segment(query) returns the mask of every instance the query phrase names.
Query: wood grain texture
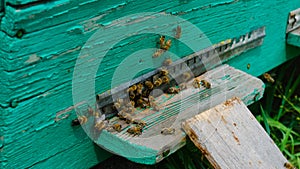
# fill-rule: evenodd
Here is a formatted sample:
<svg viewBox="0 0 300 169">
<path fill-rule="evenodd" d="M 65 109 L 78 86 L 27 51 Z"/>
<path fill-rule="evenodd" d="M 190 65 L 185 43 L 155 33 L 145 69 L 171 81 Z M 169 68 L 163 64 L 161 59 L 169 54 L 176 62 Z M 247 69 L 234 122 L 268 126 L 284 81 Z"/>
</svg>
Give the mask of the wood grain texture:
<svg viewBox="0 0 300 169">
<path fill-rule="evenodd" d="M 288 32 L 287 39 L 287 43 L 290 45 L 297 46 L 295 47 L 300 47 L 300 26 L 299 28 L 289 33 Z"/>
<path fill-rule="evenodd" d="M 255 118 L 247 108 L 245 104 L 238 98 L 232 98 L 221 104 L 197 115 L 194 117 L 187 120 L 182 124 L 185 131 L 194 143 L 202 152 L 216 169 L 227 168 L 247 168 L 251 169 L 280 168 L 285 168 L 284 165 L 287 161 L 273 141 Z"/>
<path fill-rule="evenodd" d="M 147 109 L 137 112 L 133 116 L 133 118 L 142 119 L 147 123 L 147 125 L 141 136 L 134 137 L 125 131 L 131 126 L 127 124 L 122 120 L 120 120 L 116 117 L 110 120 L 110 124 L 120 123 L 123 129 L 121 133 L 113 132 L 102 132 L 96 142 L 102 147 L 122 156 L 139 163 L 149 164 L 153 164 L 160 161 L 169 155 L 163 155 L 165 151 L 170 151 L 170 154 L 174 152 L 185 144 L 185 135 L 181 129 L 181 122 L 199 113 L 217 105 L 234 96 L 241 97 L 244 102 L 248 105 L 262 97 L 264 89 L 264 85 L 262 81 L 252 76 L 226 65 L 223 65 L 207 72 L 196 78 L 208 80 L 211 84 L 211 89 L 195 89 L 192 84 L 193 79 L 187 83 L 187 89 L 175 95 L 164 94 L 156 99 L 159 104 L 160 104 L 161 110 L 157 112 L 151 109 Z M 160 135 L 161 129 L 171 127 L 175 129 L 175 135 Z"/>
<path fill-rule="evenodd" d="M 190 21 L 202 30 L 213 44 L 226 39 L 239 36 L 261 26 L 266 26 L 267 36 L 262 47 L 248 51 L 228 63 L 254 76 L 258 76 L 291 58 L 299 55 L 299 48 L 286 46 L 285 38 L 286 18 L 288 12 L 299 7 L 300 2 L 287 0 L 272 2 L 265 2 L 257 0 L 248 1 L 218 0 L 212 0 L 198 1 L 194 0 L 182 1 L 125 1 L 121 0 L 115 1 L 104 0 L 74 1 L 60 0 L 26 6 L 31 1 L 6 0 L 12 4 L 19 5 L 24 2 L 24 8 L 12 5 L 4 6 L 5 10 L 0 26 L 0 74 L 1 78 L 0 85 L 0 105 L 1 137 L 3 141 L 1 163 L 6 168 L 25 168 L 30 166 L 39 165 L 68 166 L 89 167 L 105 158 L 95 159 L 95 153 L 91 147 L 91 143 L 81 144 L 80 140 L 88 139 L 86 135 L 76 136 L 77 130 L 73 131 L 70 127 L 71 120 L 76 117 L 73 109 L 72 92 L 72 75 L 75 63 L 81 49 L 89 37 L 99 29 L 108 29 L 113 25 L 119 23 L 112 21 L 128 14 L 151 11 L 170 14 L 181 17 Z M 110 83 L 114 71 L 129 54 L 142 48 L 155 47 L 156 39 L 159 35 L 145 35 L 131 37 L 115 45 L 106 56 L 96 76 L 96 95 L 110 89 Z M 171 47 L 170 51 L 181 57 L 192 53 L 185 45 L 179 44 Z M 84 160 L 79 153 L 74 153 L 74 149 L 90 154 Z M 26 33 L 20 38 L 16 38 L 17 31 L 23 29 Z M 188 29 L 183 28 L 189 38 L 196 38 Z M 110 40 L 110 35 L 105 35 L 106 39 L 102 44 L 107 44 Z M 61 116 L 59 122 L 55 121 L 59 112 L 64 112 Z M 40 150 L 43 156 L 32 156 Z M 61 134 L 58 138 L 47 132 Z M 11 108 L 11 103 L 18 103 L 16 108 Z M 251 64 L 251 69 L 247 69 L 247 63 Z M 70 158 L 61 158 L 66 156 Z"/>
</svg>

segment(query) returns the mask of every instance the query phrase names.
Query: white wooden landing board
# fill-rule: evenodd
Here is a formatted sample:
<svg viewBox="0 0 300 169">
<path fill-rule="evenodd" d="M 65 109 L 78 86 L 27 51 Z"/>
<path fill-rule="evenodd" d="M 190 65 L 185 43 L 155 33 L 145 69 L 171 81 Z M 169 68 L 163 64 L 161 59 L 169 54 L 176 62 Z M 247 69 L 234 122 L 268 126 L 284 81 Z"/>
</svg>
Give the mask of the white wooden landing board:
<svg viewBox="0 0 300 169">
<path fill-rule="evenodd" d="M 163 94 L 156 99 L 161 107 L 161 111 L 157 112 L 150 109 L 146 109 L 135 113 L 134 118 L 143 119 L 147 124 L 141 136 L 133 136 L 127 133 L 126 131 L 130 126 L 116 117 L 110 120 L 110 124 L 121 123 L 123 127 L 121 132 L 116 132 L 102 131 L 96 142 L 98 145 L 116 154 L 120 155 L 138 163 L 153 164 L 161 160 L 177 150 L 185 144 L 185 134 L 181 128 L 181 124 L 183 121 L 196 115 L 227 100 L 228 98 L 239 97 L 248 105 L 256 101 L 262 97 L 264 89 L 264 85 L 261 80 L 246 73 L 226 65 L 222 65 L 199 76 L 198 79 L 204 79 L 211 83 L 211 89 L 206 89 L 203 87 L 199 89 L 194 88 L 191 81 L 187 83 L 187 88 L 178 94 Z M 166 127 L 170 127 L 175 128 L 175 134 L 171 135 L 162 135 L 161 130 Z"/>
<path fill-rule="evenodd" d="M 194 117 L 183 122 L 182 126 L 188 135 L 194 143 L 208 159 L 215 168 L 228 169 L 274 169 L 285 168 L 284 165 L 287 161 L 275 144 L 241 100 L 237 98 L 233 98 L 217 106 L 199 114 Z"/>
</svg>

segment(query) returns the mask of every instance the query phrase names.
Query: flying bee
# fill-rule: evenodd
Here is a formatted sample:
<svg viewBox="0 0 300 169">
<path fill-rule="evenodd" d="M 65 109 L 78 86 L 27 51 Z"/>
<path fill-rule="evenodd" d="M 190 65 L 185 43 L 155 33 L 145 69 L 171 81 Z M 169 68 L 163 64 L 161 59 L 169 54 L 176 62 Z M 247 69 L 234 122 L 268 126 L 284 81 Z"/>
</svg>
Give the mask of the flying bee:
<svg viewBox="0 0 300 169">
<path fill-rule="evenodd" d="M 188 81 L 191 77 L 191 74 L 189 72 L 185 72 L 185 74 L 184 72 L 182 76 L 184 81 Z"/>
<path fill-rule="evenodd" d="M 172 94 L 178 94 L 180 91 L 181 90 L 175 87 L 170 87 L 167 91 L 167 93 Z"/>
<path fill-rule="evenodd" d="M 78 116 L 78 119 L 81 125 L 86 123 L 88 120 L 89 119 L 85 116 Z"/>
<path fill-rule="evenodd" d="M 186 83 L 181 83 L 179 86 L 180 90 L 188 89 L 187 88 L 187 87 Z"/>
<path fill-rule="evenodd" d="M 182 36 L 181 35 L 182 31 L 180 26 L 178 25 L 175 30 L 175 38 L 178 39 Z"/>
<path fill-rule="evenodd" d="M 168 84 L 170 81 L 169 77 L 167 76 L 163 76 L 161 77 L 162 81 L 163 84 Z"/>
<path fill-rule="evenodd" d="M 195 78 L 193 82 L 192 83 L 193 87 L 196 88 L 200 88 L 200 80 Z"/>
<path fill-rule="evenodd" d="M 142 127 L 138 126 L 133 126 L 127 130 L 128 133 L 134 135 L 134 136 L 137 135 L 141 135 L 142 133 Z"/>
<path fill-rule="evenodd" d="M 171 135 L 175 133 L 175 128 L 164 128 L 161 130 L 161 134 L 166 135 Z"/>
<path fill-rule="evenodd" d="M 168 42 L 164 43 L 166 44 L 162 46 L 162 49 L 167 50 L 169 50 L 170 46 L 171 48 L 172 41 L 170 39 L 166 41 Z"/>
<path fill-rule="evenodd" d="M 161 85 L 162 83 L 162 79 L 161 78 L 157 78 L 154 82 L 154 86 L 157 87 Z"/>
<path fill-rule="evenodd" d="M 117 123 L 112 126 L 112 127 L 115 131 L 120 132 L 122 129 L 122 125 Z"/>
<path fill-rule="evenodd" d="M 145 85 L 148 89 L 152 90 L 154 87 L 153 83 L 150 81 L 145 81 Z"/>
<path fill-rule="evenodd" d="M 140 119 L 133 119 L 133 123 L 136 124 L 137 124 L 143 128 L 144 127 L 147 125 L 146 122 Z"/>
<path fill-rule="evenodd" d="M 126 115 L 122 116 L 125 118 L 125 121 L 128 125 L 129 124 L 133 122 L 133 119 L 131 115 L 127 113 L 124 114 Z"/>
<path fill-rule="evenodd" d="M 125 119 L 126 113 L 124 110 L 120 110 L 122 111 L 119 111 L 117 115 L 118 115 L 118 116 L 121 120 L 125 120 L 126 118 Z"/>
<path fill-rule="evenodd" d="M 160 68 L 159 74 L 162 76 L 167 76 L 169 73 L 167 69 L 162 68 L 161 70 Z"/>
<path fill-rule="evenodd" d="M 165 59 L 163 63 L 163 66 L 168 66 L 172 64 L 172 61 L 169 57 L 168 59 Z"/>
<path fill-rule="evenodd" d="M 202 86 L 206 88 L 206 89 L 210 89 L 211 88 L 211 84 L 207 81 L 205 80 L 201 80 L 201 82 L 200 82 Z"/>
<path fill-rule="evenodd" d="M 274 78 L 268 73 L 264 73 L 263 76 L 268 82 L 273 83 L 275 82 Z"/>
<path fill-rule="evenodd" d="M 127 113 L 132 114 L 135 112 L 135 108 L 131 107 L 128 107 L 127 109 Z"/>
<path fill-rule="evenodd" d="M 251 65 L 250 64 L 249 62 L 247 65 L 247 69 L 249 70 Z"/>
<path fill-rule="evenodd" d="M 296 167 L 295 167 L 291 164 L 289 162 L 285 162 L 287 163 L 284 163 L 284 167 L 287 169 L 296 169 Z"/>
<path fill-rule="evenodd" d="M 93 115 L 94 113 L 94 112 L 93 108 L 89 106 L 88 109 L 88 113 L 89 115 Z"/>
<path fill-rule="evenodd" d="M 160 49 L 156 50 L 152 56 L 154 58 L 156 58 L 162 55 L 165 51 L 163 49 Z"/>
</svg>

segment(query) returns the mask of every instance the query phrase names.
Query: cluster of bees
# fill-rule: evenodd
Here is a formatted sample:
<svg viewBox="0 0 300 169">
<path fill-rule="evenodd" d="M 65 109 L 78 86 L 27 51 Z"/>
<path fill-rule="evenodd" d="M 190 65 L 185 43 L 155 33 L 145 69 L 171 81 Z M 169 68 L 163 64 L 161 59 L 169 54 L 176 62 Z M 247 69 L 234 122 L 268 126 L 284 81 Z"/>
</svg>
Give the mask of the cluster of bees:
<svg viewBox="0 0 300 169">
<path fill-rule="evenodd" d="M 165 36 L 161 36 L 159 40 L 159 49 L 155 51 L 154 55 L 153 53 L 153 58 L 155 58 L 161 56 L 165 51 L 169 50 L 172 44 L 172 40 L 170 39 L 168 40 L 167 41 Z M 181 27 L 179 25 L 175 28 L 177 29 L 174 29 L 175 33 L 174 37 L 177 39 L 179 39 L 181 36 Z"/>
</svg>

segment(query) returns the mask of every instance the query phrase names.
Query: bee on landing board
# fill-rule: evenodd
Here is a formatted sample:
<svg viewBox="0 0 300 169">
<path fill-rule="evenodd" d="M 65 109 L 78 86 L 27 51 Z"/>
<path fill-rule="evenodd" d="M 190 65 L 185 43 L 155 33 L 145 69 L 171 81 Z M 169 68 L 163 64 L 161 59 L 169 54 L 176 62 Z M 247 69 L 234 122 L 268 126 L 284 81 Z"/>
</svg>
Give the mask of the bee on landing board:
<svg viewBox="0 0 300 169">
<path fill-rule="evenodd" d="M 211 84 L 207 81 L 205 80 L 201 80 L 201 82 L 200 82 L 202 86 L 206 88 L 206 89 L 210 89 L 211 88 Z"/>
<path fill-rule="evenodd" d="M 112 126 L 112 127 L 115 131 L 120 132 L 122 129 L 122 125 L 117 123 Z"/>
<path fill-rule="evenodd" d="M 165 59 L 162 65 L 164 66 L 168 66 L 172 64 L 172 60 L 169 58 L 167 59 Z"/>
<path fill-rule="evenodd" d="M 165 44 L 165 36 L 161 36 L 159 40 L 159 43 L 161 49 Z"/>
<path fill-rule="evenodd" d="M 147 125 L 146 122 L 140 119 L 133 119 L 133 123 L 138 125 L 139 126 L 143 128 Z"/>
<path fill-rule="evenodd" d="M 134 135 L 134 136 L 139 135 L 143 134 L 142 133 L 142 127 L 138 126 L 134 126 L 130 127 L 127 131 L 128 133 Z"/>
<path fill-rule="evenodd" d="M 186 83 L 182 83 L 179 85 L 179 89 L 182 90 L 187 89 L 187 87 Z"/>
<path fill-rule="evenodd" d="M 195 78 L 192 83 L 193 87 L 196 88 L 200 88 L 200 80 Z"/>
<path fill-rule="evenodd" d="M 171 135 L 175 133 L 175 129 L 173 128 L 164 128 L 161 130 L 161 134 L 166 135 Z"/>
<path fill-rule="evenodd" d="M 178 94 L 180 91 L 181 90 L 175 87 L 170 87 L 167 91 L 168 94 Z"/>
</svg>

